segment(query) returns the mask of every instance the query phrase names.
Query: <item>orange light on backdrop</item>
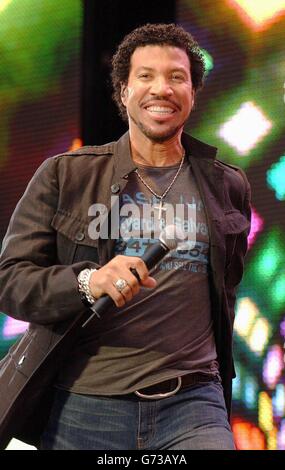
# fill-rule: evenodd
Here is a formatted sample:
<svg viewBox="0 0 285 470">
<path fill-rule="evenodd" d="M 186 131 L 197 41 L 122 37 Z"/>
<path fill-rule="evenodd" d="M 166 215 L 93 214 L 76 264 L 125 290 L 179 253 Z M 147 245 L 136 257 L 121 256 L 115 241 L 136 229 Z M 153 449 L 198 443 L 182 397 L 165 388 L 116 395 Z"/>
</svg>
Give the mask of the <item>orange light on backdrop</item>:
<svg viewBox="0 0 285 470">
<path fill-rule="evenodd" d="M 68 150 L 70 151 L 74 151 L 83 146 L 83 142 L 81 138 L 76 138 L 72 141 L 71 145 Z"/>
<path fill-rule="evenodd" d="M 256 31 L 261 31 L 269 27 L 273 23 L 277 21 L 285 12 L 285 0 L 228 0 L 231 6 L 238 10 L 243 18 L 250 27 Z"/>
<path fill-rule="evenodd" d="M 232 427 L 234 435 L 235 443 L 238 450 L 265 450 L 265 437 L 261 430 L 256 426 L 250 422 L 244 421 L 238 418 L 234 418 L 232 423 Z"/>
</svg>

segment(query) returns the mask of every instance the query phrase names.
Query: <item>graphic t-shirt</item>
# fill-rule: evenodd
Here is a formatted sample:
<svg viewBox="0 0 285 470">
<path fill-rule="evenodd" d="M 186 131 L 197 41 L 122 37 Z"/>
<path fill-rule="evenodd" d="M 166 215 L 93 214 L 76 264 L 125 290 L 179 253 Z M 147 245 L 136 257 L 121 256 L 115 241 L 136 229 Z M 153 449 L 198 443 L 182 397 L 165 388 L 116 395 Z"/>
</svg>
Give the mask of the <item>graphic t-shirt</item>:
<svg viewBox="0 0 285 470">
<path fill-rule="evenodd" d="M 57 385 L 78 393 L 105 395 L 125 394 L 161 381 L 191 372 L 218 373 L 218 366 L 211 314 L 208 274 L 209 262 L 209 239 L 207 223 L 203 204 L 188 161 L 185 161 L 177 179 L 164 199 L 163 209 L 159 220 L 159 201 L 140 180 L 135 172 L 129 175 L 128 182 L 120 197 L 120 235 L 115 244 L 115 255 L 142 256 L 150 244 L 155 243 L 164 226 L 174 223 L 185 231 L 186 238 L 157 265 L 150 274 L 159 282 L 155 289 L 140 288 L 140 292 L 121 308 L 113 307 L 99 320 L 90 322 L 87 328 L 83 329 L 77 345 L 58 378 Z M 170 167 L 138 167 L 142 177 L 157 194 L 161 195 L 169 185 L 179 168 L 175 165 Z"/>
</svg>

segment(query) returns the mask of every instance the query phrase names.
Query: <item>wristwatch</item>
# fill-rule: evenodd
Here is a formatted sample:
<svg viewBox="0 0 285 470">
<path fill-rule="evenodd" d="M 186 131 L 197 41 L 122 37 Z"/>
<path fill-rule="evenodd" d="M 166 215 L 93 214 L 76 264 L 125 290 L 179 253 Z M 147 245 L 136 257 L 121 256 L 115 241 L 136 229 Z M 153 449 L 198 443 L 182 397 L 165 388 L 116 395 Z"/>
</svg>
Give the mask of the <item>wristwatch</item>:
<svg viewBox="0 0 285 470">
<path fill-rule="evenodd" d="M 97 299 L 93 297 L 92 293 L 91 293 L 89 284 L 90 282 L 90 278 L 93 272 L 97 271 L 97 269 L 85 269 L 81 271 L 80 272 L 77 278 L 78 282 L 78 289 L 81 299 L 85 305 L 89 307 L 93 306 L 95 302 Z"/>
</svg>

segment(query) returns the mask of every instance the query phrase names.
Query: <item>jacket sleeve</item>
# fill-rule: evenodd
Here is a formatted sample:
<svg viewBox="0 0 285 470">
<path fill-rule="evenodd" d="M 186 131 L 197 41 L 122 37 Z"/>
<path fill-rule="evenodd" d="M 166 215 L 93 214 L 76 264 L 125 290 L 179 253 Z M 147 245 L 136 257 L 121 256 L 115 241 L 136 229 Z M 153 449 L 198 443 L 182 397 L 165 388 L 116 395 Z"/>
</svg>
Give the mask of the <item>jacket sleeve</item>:
<svg viewBox="0 0 285 470">
<path fill-rule="evenodd" d="M 83 269 L 89 267 L 99 267 L 95 263 L 86 261 L 68 265 L 57 265 L 56 240 L 56 231 L 52 228 L 51 223 L 57 208 L 58 198 L 57 165 L 58 157 L 53 157 L 45 161 L 38 169 L 28 185 L 24 194 L 18 203 L 11 218 L 8 229 L 3 241 L 0 262 L 0 309 L 3 313 L 20 320 L 37 324 L 50 324 L 72 318 L 86 310 L 78 293 L 77 275 Z"/>
<path fill-rule="evenodd" d="M 250 230 L 251 214 L 251 190 L 250 185 L 248 181 L 244 172 L 240 169 L 238 170 L 243 178 L 245 184 L 244 197 L 244 202 L 243 204 L 242 213 L 248 222 L 248 228 L 239 234 L 238 234 L 235 245 L 230 265 L 229 265 L 225 274 L 225 282 L 229 306 L 231 311 L 234 312 L 234 307 L 236 299 L 236 290 L 238 286 L 242 279 L 244 268 L 244 260 L 247 252 L 248 244 L 247 238 L 249 234 Z"/>
</svg>

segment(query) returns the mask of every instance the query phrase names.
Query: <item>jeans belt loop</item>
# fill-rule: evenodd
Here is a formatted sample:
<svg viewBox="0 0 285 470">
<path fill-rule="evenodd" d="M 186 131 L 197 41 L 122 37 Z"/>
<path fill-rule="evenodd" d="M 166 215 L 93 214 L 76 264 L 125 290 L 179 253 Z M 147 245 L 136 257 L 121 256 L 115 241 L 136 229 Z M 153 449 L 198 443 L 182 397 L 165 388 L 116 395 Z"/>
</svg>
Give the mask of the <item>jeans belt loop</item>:
<svg viewBox="0 0 285 470">
<path fill-rule="evenodd" d="M 182 384 L 182 380 L 180 376 L 178 377 L 177 378 L 177 385 L 175 389 L 169 392 L 163 393 L 154 394 L 150 395 L 146 395 L 138 391 L 135 391 L 134 393 L 141 398 L 148 399 L 160 399 L 169 397 L 175 395 L 180 389 Z"/>
</svg>

